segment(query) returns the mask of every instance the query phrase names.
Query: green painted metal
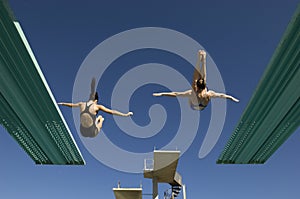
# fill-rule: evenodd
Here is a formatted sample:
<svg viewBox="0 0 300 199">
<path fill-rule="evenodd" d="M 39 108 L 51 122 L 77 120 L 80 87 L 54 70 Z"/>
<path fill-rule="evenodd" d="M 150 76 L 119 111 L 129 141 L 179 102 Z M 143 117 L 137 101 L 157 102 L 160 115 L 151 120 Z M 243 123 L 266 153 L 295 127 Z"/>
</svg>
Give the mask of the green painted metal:
<svg viewBox="0 0 300 199">
<path fill-rule="evenodd" d="M 235 130 L 229 140 L 222 153 L 217 161 L 218 164 L 264 164 L 274 153 L 300 125 L 300 64 L 300 4 L 299 4 L 294 15 L 289 24 L 263 75 Z"/>
<path fill-rule="evenodd" d="M 13 15 L 6 2 L 1 0 L 0 3 L 0 108 L 0 124 L 4 126 L 9 133 L 37 164 L 51 164 L 68 165 L 73 164 L 80 165 L 85 164 L 82 156 L 58 107 L 50 89 L 40 69 L 32 51 L 20 26 L 14 19 Z"/>
</svg>

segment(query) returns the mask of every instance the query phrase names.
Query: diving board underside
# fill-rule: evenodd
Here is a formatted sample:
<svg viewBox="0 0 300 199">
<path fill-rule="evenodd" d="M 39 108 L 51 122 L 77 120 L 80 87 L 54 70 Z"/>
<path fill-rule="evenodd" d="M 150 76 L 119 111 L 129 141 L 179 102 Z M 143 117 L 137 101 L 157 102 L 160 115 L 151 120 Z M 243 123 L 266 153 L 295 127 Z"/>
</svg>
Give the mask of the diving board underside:
<svg viewBox="0 0 300 199">
<path fill-rule="evenodd" d="M 177 171 L 178 160 L 180 155 L 180 151 L 172 151 L 154 150 L 153 168 L 147 169 L 144 170 L 144 177 L 153 179 L 156 178 L 157 182 L 162 183 L 168 183 L 172 185 L 182 185 L 182 178 L 180 174 Z"/>
<path fill-rule="evenodd" d="M 59 109 L 51 91 L 35 58 L 33 53 L 19 24 L 15 21 L 11 11 L 5 1 L 1 1 L 0 4 L 0 94 L 0 123 L 34 161 L 37 164 L 77 165 L 84 165 L 84 160 L 68 127 Z"/>
<path fill-rule="evenodd" d="M 142 199 L 142 188 L 113 188 L 113 191 L 116 199 Z"/>
<path fill-rule="evenodd" d="M 300 103 L 299 99 L 300 93 L 300 19 L 300 3 L 294 15 L 291 20 L 263 75 L 233 134 L 230 138 L 225 148 L 217 161 L 220 164 L 262 164 L 266 162 L 300 125 Z"/>
</svg>

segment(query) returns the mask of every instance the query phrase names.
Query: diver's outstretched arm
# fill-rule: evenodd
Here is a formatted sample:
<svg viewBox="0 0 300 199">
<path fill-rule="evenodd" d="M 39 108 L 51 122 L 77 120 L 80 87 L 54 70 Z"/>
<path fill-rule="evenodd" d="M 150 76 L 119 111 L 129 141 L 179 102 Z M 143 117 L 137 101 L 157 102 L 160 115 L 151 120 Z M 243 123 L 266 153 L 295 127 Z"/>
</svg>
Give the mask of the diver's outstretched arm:
<svg viewBox="0 0 300 199">
<path fill-rule="evenodd" d="M 80 107 L 82 103 L 83 102 L 74 103 L 70 103 L 60 102 L 57 104 L 70 107 Z"/>
<path fill-rule="evenodd" d="M 233 101 L 238 102 L 240 101 L 232 96 L 222 93 L 218 93 L 211 90 L 209 92 L 208 90 L 208 94 L 210 97 L 217 98 L 224 98 L 232 100 Z"/>
<path fill-rule="evenodd" d="M 191 96 L 192 92 L 192 90 L 186 90 L 188 91 L 180 92 L 167 92 L 157 93 L 153 93 L 153 96 L 161 96 L 176 97 L 187 97 Z"/>
<path fill-rule="evenodd" d="M 97 105 L 97 108 L 100 110 L 113 115 L 116 115 L 125 117 L 133 115 L 133 112 L 123 113 L 120 112 L 116 110 L 113 110 L 109 109 L 102 105 Z"/>
</svg>

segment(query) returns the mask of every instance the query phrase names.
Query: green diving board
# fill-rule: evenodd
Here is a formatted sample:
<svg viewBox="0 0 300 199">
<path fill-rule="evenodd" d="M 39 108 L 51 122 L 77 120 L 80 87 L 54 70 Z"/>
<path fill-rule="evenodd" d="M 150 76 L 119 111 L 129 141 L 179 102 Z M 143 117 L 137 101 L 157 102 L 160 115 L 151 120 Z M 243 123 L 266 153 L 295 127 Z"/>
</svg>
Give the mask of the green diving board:
<svg viewBox="0 0 300 199">
<path fill-rule="evenodd" d="M 81 165 L 85 164 L 84 160 L 68 127 L 59 109 L 51 91 L 28 43 L 19 23 L 15 21 L 11 11 L 6 2 L 1 0 L 0 3 L 0 123 L 34 161 L 37 164 L 75 165 Z"/>
<path fill-rule="evenodd" d="M 274 153 L 289 137 L 292 133 L 296 131 L 300 124 L 300 35 L 300 4 L 299 4 L 294 15 L 291 20 L 260 81 L 235 130 L 217 161 L 218 164 L 264 164 Z"/>
</svg>

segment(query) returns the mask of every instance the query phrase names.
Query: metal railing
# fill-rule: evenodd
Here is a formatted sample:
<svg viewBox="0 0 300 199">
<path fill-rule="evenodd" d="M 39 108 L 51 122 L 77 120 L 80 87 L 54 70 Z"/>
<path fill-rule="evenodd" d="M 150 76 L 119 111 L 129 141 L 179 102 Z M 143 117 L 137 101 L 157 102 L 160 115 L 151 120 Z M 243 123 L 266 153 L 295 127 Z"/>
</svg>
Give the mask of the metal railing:
<svg viewBox="0 0 300 199">
<path fill-rule="evenodd" d="M 144 170 L 147 171 L 152 171 L 154 168 L 154 159 L 144 159 Z"/>
</svg>

